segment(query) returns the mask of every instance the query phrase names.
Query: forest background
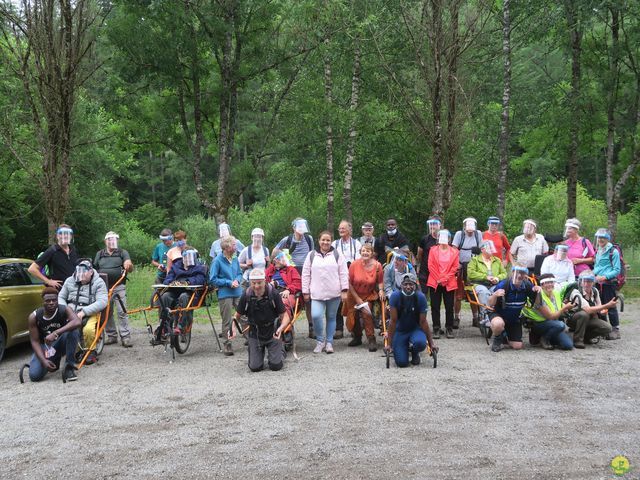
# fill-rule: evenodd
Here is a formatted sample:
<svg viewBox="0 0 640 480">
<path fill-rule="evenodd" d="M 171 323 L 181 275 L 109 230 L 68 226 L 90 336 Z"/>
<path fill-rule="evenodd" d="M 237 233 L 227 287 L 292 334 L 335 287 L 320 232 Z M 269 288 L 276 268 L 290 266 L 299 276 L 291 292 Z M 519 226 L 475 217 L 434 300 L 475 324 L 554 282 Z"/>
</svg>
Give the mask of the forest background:
<svg viewBox="0 0 640 480">
<path fill-rule="evenodd" d="M 105 231 L 116 230 L 136 263 L 147 263 L 161 228 L 186 229 L 190 242 L 204 254 L 217 236 L 216 222 L 229 221 L 234 234 L 247 243 L 252 227 L 263 227 L 269 247 L 290 231 L 291 218 L 305 216 L 314 234 L 325 228 L 335 231 L 340 218 L 353 219 L 356 235 L 362 222 L 373 221 L 379 234 L 388 215 L 397 217 L 401 230 L 416 244 L 431 213 L 441 213 L 448 228 L 458 230 L 464 217 L 475 216 L 481 227 L 489 215 L 501 215 L 509 238 L 519 235 L 523 218 L 536 218 L 542 233 L 562 233 L 565 218 L 578 215 L 590 239 L 598 227 L 609 226 L 625 249 L 640 244 L 640 1 L 531 1 L 427 0 L 423 1 L 187 0 L 0 0 L 0 255 L 33 257 L 43 250 L 57 223 L 72 224 L 79 252 L 89 256 L 102 247 Z"/>
</svg>

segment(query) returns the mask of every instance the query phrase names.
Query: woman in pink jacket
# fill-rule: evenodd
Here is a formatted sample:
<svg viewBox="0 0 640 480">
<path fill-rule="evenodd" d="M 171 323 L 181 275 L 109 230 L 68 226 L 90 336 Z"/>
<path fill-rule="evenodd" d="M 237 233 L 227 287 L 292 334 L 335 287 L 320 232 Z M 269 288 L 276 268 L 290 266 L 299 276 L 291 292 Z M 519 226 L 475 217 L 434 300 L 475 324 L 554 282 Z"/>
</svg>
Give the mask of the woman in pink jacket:
<svg viewBox="0 0 640 480">
<path fill-rule="evenodd" d="M 333 353 L 333 338 L 336 326 L 336 314 L 341 301 L 346 301 L 349 286 L 348 279 L 348 268 L 344 257 L 331 246 L 332 234 L 327 231 L 322 231 L 318 237 L 319 245 L 306 256 L 302 271 L 302 292 L 306 303 L 311 301 L 311 314 L 317 343 L 313 353 L 319 353 L 325 350 L 327 354 Z M 326 317 L 326 335 L 322 335 L 325 329 L 323 325 L 323 317 Z"/>
<path fill-rule="evenodd" d="M 440 310 L 441 301 L 444 299 L 446 318 L 446 338 L 453 338 L 454 306 L 455 294 L 457 287 L 457 277 L 459 258 L 459 250 L 449 245 L 451 235 L 448 230 L 439 230 L 438 244 L 430 248 L 428 260 L 428 267 L 429 275 L 427 284 L 430 296 L 433 328 L 433 338 L 440 338 L 441 333 Z"/>
</svg>

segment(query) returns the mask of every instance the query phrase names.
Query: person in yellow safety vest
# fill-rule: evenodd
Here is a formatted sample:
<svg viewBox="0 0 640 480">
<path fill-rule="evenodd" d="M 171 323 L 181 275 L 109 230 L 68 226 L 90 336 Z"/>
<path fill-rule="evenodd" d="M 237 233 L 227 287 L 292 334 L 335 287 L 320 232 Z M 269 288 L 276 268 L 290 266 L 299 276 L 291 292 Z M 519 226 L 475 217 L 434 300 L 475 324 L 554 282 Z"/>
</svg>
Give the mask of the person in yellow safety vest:
<svg viewBox="0 0 640 480">
<path fill-rule="evenodd" d="M 540 335 L 540 343 L 543 348 L 549 350 L 554 349 L 556 345 L 563 350 L 569 350 L 573 349 L 573 342 L 569 335 L 565 334 L 566 324 L 560 319 L 564 314 L 575 306 L 571 303 L 563 303 L 561 292 L 554 290 L 555 278 L 552 274 L 544 274 L 539 277 L 538 281 L 542 289 L 532 308 L 527 306 L 523 310 L 524 315 L 533 321 L 532 329 L 536 334 Z"/>
</svg>

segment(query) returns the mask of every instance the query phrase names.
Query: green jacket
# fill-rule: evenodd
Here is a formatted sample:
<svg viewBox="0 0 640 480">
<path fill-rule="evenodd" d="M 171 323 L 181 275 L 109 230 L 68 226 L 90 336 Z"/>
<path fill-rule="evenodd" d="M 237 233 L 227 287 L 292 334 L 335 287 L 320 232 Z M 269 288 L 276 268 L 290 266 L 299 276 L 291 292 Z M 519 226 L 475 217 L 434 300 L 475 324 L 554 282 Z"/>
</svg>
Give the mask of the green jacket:
<svg viewBox="0 0 640 480">
<path fill-rule="evenodd" d="M 482 255 L 477 255 L 472 257 L 467 268 L 467 278 L 470 283 L 482 283 L 487 282 L 488 270 L 486 265 L 482 259 Z M 492 257 L 491 266 L 492 275 L 498 278 L 499 281 L 503 280 L 507 278 L 507 274 L 501 260 L 497 257 Z"/>
</svg>

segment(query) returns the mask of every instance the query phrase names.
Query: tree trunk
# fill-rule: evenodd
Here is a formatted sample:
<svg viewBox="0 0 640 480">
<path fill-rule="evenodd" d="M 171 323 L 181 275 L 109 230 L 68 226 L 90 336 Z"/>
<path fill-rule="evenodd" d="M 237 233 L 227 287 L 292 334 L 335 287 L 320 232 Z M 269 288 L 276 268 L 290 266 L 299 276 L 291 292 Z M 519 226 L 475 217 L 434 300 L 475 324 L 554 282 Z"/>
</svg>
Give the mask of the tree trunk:
<svg viewBox="0 0 640 480">
<path fill-rule="evenodd" d="M 442 35 L 442 23 L 441 0 L 429 0 L 425 2 L 424 11 L 428 13 L 427 3 L 431 3 L 431 18 L 428 27 L 432 57 L 433 79 L 430 93 L 432 112 L 432 149 L 435 180 L 432 212 L 443 217 L 445 208 L 446 169 L 443 159 L 442 111 L 442 46 L 443 42 Z"/>
<path fill-rule="evenodd" d="M 571 119 L 569 129 L 569 135 L 570 139 L 567 166 L 566 172 L 567 176 L 567 217 L 571 218 L 576 216 L 577 206 L 577 185 L 579 145 L 579 134 L 581 123 L 580 119 L 581 117 L 580 100 L 581 94 L 581 43 L 582 33 L 579 22 L 579 15 L 578 8 L 572 0 L 566 0 L 565 6 L 567 25 L 569 29 L 572 61 L 571 67 L 572 71 L 570 99 L 570 103 Z"/>
<path fill-rule="evenodd" d="M 357 118 L 356 111 L 358 107 L 360 82 L 361 80 L 361 52 L 358 40 L 356 38 L 354 48 L 354 57 L 351 92 L 349 134 L 348 143 L 345 166 L 343 193 L 343 202 L 345 217 L 349 222 L 353 222 L 352 201 L 351 195 L 353 175 L 353 164 L 357 140 Z"/>
<path fill-rule="evenodd" d="M 607 100 L 607 142 L 605 162 L 606 170 L 606 194 L 608 221 L 608 226 L 614 236 L 617 226 L 617 214 L 619 201 L 619 197 L 616 193 L 614 176 L 615 160 L 615 138 L 616 130 L 615 111 L 617 102 L 618 80 L 619 76 L 618 67 L 619 27 L 619 16 L 616 7 L 610 7 L 611 17 L 611 36 L 612 42 L 609 57 L 609 70 L 608 81 L 606 82 Z"/>
<path fill-rule="evenodd" d="M 331 114 L 333 101 L 332 90 L 332 74 L 330 57 L 328 52 L 325 52 L 324 63 L 324 85 L 325 91 L 324 96 L 327 109 L 327 115 L 325 131 L 326 135 L 325 146 L 326 168 L 327 207 L 326 227 L 328 231 L 333 231 L 335 222 L 334 189 L 333 147 L 332 115 Z M 329 48 L 329 38 L 324 39 L 325 48 Z"/>
<path fill-rule="evenodd" d="M 445 160 L 446 174 L 446 179 L 443 203 L 443 210 L 446 211 L 450 206 L 452 201 L 455 172 L 460 143 L 459 138 L 460 129 L 457 123 L 457 112 L 458 74 L 457 67 L 460 50 L 459 25 L 459 10 L 461 0 L 454 0 L 450 5 L 451 41 L 446 50 L 447 66 L 447 116 Z"/>
<path fill-rule="evenodd" d="M 497 216 L 504 219 L 506 198 L 507 176 L 508 172 L 510 135 L 509 125 L 510 115 L 511 75 L 511 56 L 510 33 L 511 28 L 510 15 L 510 0 L 503 0 L 503 17 L 502 21 L 503 31 L 503 85 L 502 108 L 500 138 L 500 158 L 497 191 Z"/>
</svg>

